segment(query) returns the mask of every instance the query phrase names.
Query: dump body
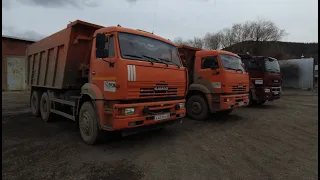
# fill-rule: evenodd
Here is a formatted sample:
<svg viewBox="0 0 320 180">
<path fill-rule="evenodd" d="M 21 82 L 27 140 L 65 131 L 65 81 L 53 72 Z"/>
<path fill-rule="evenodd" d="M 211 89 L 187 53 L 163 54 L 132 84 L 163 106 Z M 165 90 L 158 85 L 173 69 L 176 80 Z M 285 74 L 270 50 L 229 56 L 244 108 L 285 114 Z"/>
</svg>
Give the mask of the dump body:
<svg viewBox="0 0 320 180">
<path fill-rule="evenodd" d="M 29 65 L 29 82 L 31 86 L 31 108 L 34 115 L 39 116 L 39 111 L 43 121 L 48 121 L 51 113 L 57 114 L 79 122 L 79 127 L 83 140 L 89 144 L 93 144 L 98 139 L 100 130 L 113 131 L 134 131 L 138 129 L 149 129 L 149 127 L 160 126 L 173 122 L 185 116 L 185 98 L 187 82 L 186 69 L 182 66 L 178 51 L 174 44 L 168 40 L 150 33 L 139 30 L 135 30 L 118 26 L 104 27 L 81 21 L 76 21 L 69 24 L 67 28 L 29 46 L 27 50 Z"/>
<path fill-rule="evenodd" d="M 251 101 L 254 103 L 262 104 L 266 101 L 271 101 L 275 100 L 280 99 L 282 89 L 281 91 L 282 80 L 280 72 L 280 67 L 278 61 L 274 58 L 262 56 L 254 56 L 247 54 L 238 54 L 241 58 L 246 68 L 249 73 L 250 81 L 250 87 Z"/>
<path fill-rule="evenodd" d="M 186 46 L 178 46 L 179 54 L 188 70 L 188 84 L 189 86 L 187 98 L 187 102 L 196 94 L 202 94 L 206 99 L 210 112 L 230 111 L 234 108 L 239 107 L 246 106 L 248 102 L 249 80 L 247 72 L 241 67 L 241 59 L 237 55 L 230 52 L 218 50 L 203 50 Z M 187 107 L 187 113 L 189 113 L 189 111 Z"/>
<path fill-rule="evenodd" d="M 83 79 L 85 71 L 88 67 L 90 62 L 90 58 L 93 35 L 96 30 L 103 27 L 81 21 L 76 21 L 71 23 L 64 29 L 33 44 L 27 47 L 27 55 L 29 66 L 29 82 L 31 86 L 44 87 L 58 89 L 79 89 L 87 81 Z"/>
</svg>

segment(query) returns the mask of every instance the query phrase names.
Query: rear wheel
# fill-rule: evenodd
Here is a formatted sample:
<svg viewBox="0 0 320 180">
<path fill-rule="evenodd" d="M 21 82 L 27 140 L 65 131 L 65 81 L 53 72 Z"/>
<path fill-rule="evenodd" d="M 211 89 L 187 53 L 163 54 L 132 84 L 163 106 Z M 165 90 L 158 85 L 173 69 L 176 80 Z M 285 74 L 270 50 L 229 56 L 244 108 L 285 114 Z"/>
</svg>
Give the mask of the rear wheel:
<svg viewBox="0 0 320 180">
<path fill-rule="evenodd" d="M 40 94 L 39 92 L 35 90 L 34 92 L 33 90 L 33 92 L 30 99 L 30 103 L 31 111 L 33 115 L 38 117 L 39 115 L 40 117 L 39 103 L 40 105 Z"/>
<path fill-rule="evenodd" d="M 85 143 L 92 145 L 97 143 L 101 141 L 103 136 L 103 131 L 101 130 L 100 129 L 98 125 L 98 117 L 93 106 L 91 102 L 84 102 L 81 107 L 79 114 L 79 129 L 81 136 Z"/>
<path fill-rule="evenodd" d="M 51 119 L 50 114 L 51 116 L 51 103 L 47 92 L 44 92 L 41 97 L 40 104 L 40 111 L 41 117 L 44 122 L 49 122 Z"/>
<path fill-rule="evenodd" d="M 187 102 L 187 112 L 188 116 L 189 116 L 194 119 L 199 120 L 203 120 L 208 116 L 209 112 L 208 106 L 206 101 L 202 96 L 198 95 L 194 95 L 190 97 Z"/>
</svg>

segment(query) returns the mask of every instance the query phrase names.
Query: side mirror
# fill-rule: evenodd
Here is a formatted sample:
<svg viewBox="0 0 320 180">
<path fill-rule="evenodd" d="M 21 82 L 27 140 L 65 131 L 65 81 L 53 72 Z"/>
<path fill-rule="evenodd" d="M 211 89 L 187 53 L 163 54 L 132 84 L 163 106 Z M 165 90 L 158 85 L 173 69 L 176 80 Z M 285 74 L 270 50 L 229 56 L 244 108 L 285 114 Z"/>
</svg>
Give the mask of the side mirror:
<svg viewBox="0 0 320 180">
<path fill-rule="evenodd" d="M 103 58 L 108 57 L 108 51 L 109 50 L 105 49 L 106 42 L 108 42 L 108 40 L 104 33 L 98 33 L 96 36 L 96 57 L 99 58 Z"/>
</svg>

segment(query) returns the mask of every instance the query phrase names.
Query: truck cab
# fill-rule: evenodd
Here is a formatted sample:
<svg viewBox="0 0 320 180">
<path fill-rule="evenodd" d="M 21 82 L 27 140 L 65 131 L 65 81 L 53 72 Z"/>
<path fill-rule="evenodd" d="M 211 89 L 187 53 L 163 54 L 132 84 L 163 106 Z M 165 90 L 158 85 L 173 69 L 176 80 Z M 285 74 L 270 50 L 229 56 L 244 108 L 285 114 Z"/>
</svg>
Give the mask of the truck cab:
<svg viewBox="0 0 320 180">
<path fill-rule="evenodd" d="M 118 131 L 130 134 L 150 129 L 150 130 L 170 124 L 185 116 L 186 70 L 182 65 L 176 46 L 168 40 L 151 33 L 117 26 L 105 27 L 78 20 L 71 23 L 64 29 L 27 47 L 27 55 L 29 66 L 29 83 L 31 87 L 30 105 L 33 115 L 40 116 L 44 122 L 52 121 L 52 114 L 60 115 L 77 122 L 82 139 L 88 144 L 94 144 L 104 137 L 102 131 Z"/>
<path fill-rule="evenodd" d="M 267 101 L 271 101 L 279 99 L 281 94 L 282 89 L 281 88 L 282 80 L 280 72 L 280 67 L 277 59 L 271 57 L 261 56 L 253 56 L 249 54 L 238 54 L 241 58 L 246 68 L 249 73 L 250 81 L 249 104 L 252 105 L 262 105 Z"/>
<path fill-rule="evenodd" d="M 248 75 L 243 66 L 239 56 L 230 52 L 221 50 L 203 50 L 186 46 L 178 46 L 180 56 L 188 70 L 188 82 L 187 105 L 187 114 L 194 119 L 202 120 L 206 118 L 209 114 L 218 112 L 227 114 L 233 111 L 234 108 L 246 106 L 248 103 L 249 79 Z"/>
</svg>

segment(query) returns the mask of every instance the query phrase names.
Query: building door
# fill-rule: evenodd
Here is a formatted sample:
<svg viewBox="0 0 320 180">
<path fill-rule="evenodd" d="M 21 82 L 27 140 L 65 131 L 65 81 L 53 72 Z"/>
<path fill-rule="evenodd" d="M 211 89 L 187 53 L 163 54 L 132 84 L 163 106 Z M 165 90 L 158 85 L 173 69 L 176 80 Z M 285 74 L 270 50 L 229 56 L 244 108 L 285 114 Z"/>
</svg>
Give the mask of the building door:
<svg viewBox="0 0 320 180">
<path fill-rule="evenodd" d="M 6 66 L 7 84 L 7 89 L 10 90 L 25 90 L 26 88 L 26 68 L 25 57 L 9 56 L 7 57 L 6 58 Z"/>
</svg>

